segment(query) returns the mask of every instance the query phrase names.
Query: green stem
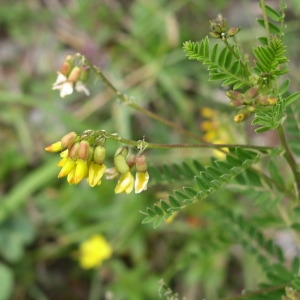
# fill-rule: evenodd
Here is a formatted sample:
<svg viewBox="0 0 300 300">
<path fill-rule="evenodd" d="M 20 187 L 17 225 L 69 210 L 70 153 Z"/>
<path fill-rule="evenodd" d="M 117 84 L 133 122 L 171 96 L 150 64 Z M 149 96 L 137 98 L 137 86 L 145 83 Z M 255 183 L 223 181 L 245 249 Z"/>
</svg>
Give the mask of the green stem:
<svg viewBox="0 0 300 300">
<path fill-rule="evenodd" d="M 232 54 L 234 55 L 236 59 L 241 61 L 241 59 L 239 55 L 235 52 L 233 48 L 228 42 L 226 38 L 223 40 L 225 44 Z"/>
<path fill-rule="evenodd" d="M 297 190 L 297 197 L 299 197 L 300 191 L 300 171 L 296 161 L 295 160 L 291 152 L 286 139 L 282 125 L 280 124 L 277 129 L 277 130 L 281 144 L 285 151 L 284 154 L 283 154 L 289 165 L 293 173 Z"/>
<path fill-rule="evenodd" d="M 138 105 L 132 101 L 130 97 L 120 92 L 108 79 L 102 72 L 99 68 L 94 65 L 92 65 L 88 60 L 84 60 L 93 70 L 100 78 L 105 85 L 125 104 L 129 106 L 135 110 L 155 120 L 160 122 L 173 129 L 178 131 L 199 141 L 204 142 L 202 138 L 195 134 L 183 128 L 172 122 L 167 120 L 148 110 Z"/>
<path fill-rule="evenodd" d="M 242 148 L 251 149 L 259 151 L 267 151 L 273 149 L 272 147 L 256 146 L 252 145 L 232 144 L 215 144 L 209 143 L 193 144 L 187 143 L 171 144 L 149 143 L 144 140 L 137 141 L 126 139 L 121 137 L 117 134 L 110 134 L 105 131 L 94 132 L 108 139 L 114 140 L 125 144 L 129 146 L 135 147 L 141 150 L 150 149 L 159 149 L 182 148 L 211 148 L 215 149 L 230 148 Z"/>
<path fill-rule="evenodd" d="M 260 5 L 263 16 L 265 29 L 266 29 L 266 33 L 268 42 L 269 45 L 270 42 L 270 32 L 268 19 L 267 15 L 266 10 L 265 0 L 260 0 Z"/>
</svg>

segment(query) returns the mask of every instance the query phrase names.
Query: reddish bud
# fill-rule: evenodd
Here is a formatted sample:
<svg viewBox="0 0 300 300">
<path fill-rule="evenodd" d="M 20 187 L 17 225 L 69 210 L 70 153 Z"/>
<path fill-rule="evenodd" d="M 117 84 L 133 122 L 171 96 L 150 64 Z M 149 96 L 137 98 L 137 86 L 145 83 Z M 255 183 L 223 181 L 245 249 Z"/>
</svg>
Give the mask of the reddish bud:
<svg viewBox="0 0 300 300">
<path fill-rule="evenodd" d="M 70 73 L 74 66 L 74 60 L 73 56 L 69 55 L 68 55 L 65 60 L 62 64 L 60 70 L 60 71 L 63 75 L 67 77 Z"/>
<path fill-rule="evenodd" d="M 229 104 L 234 107 L 239 107 L 243 105 L 244 105 L 244 104 L 243 100 L 231 100 Z"/>
<path fill-rule="evenodd" d="M 142 154 L 138 155 L 137 154 L 136 161 L 136 168 L 137 172 L 146 172 L 147 170 L 147 165 L 146 156 Z"/>
<path fill-rule="evenodd" d="M 86 140 L 82 140 L 81 142 L 80 140 L 78 151 L 78 159 L 81 159 L 86 161 L 88 158 L 89 154 L 89 150 L 90 146 L 88 141 Z"/>
<path fill-rule="evenodd" d="M 240 30 L 240 28 L 238 27 L 234 27 L 236 28 L 230 28 L 228 31 L 228 36 L 232 37 L 236 35 Z"/>
<path fill-rule="evenodd" d="M 257 96 L 258 94 L 258 89 L 254 87 L 253 87 L 249 89 L 248 89 L 245 94 L 245 97 L 248 98 L 253 98 Z"/>
<path fill-rule="evenodd" d="M 73 143 L 76 139 L 78 135 L 78 134 L 74 132 L 70 132 L 68 133 L 62 137 L 60 141 L 62 145 L 62 146 L 64 149 L 72 145 Z"/>
<path fill-rule="evenodd" d="M 70 157 L 74 160 L 76 160 L 78 156 L 78 152 L 80 143 L 78 142 L 76 142 L 72 144 L 69 150 L 69 157 Z"/>
<path fill-rule="evenodd" d="M 243 94 L 237 91 L 232 90 L 228 90 L 227 92 L 226 90 L 226 96 L 232 100 L 241 100 L 242 102 L 243 98 Z"/>
</svg>

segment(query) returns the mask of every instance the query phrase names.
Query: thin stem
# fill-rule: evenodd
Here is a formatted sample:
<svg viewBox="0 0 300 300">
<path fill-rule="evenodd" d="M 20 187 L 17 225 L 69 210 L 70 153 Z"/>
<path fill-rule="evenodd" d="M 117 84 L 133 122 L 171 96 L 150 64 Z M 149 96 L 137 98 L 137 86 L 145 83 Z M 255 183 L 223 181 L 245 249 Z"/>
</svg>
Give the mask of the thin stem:
<svg viewBox="0 0 300 300">
<path fill-rule="evenodd" d="M 270 42 L 270 35 L 269 24 L 267 15 L 266 10 L 265 0 L 260 0 L 260 5 L 263 16 L 265 29 L 266 29 L 266 33 L 268 42 L 269 45 Z"/>
<path fill-rule="evenodd" d="M 223 40 L 225 44 L 232 54 L 234 55 L 236 59 L 241 61 L 241 59 L 239 55 L 235 52 L 233 48 L 228 42 L 226 38 Z"/>
<path fill-rule="evenodd" d="M 84 60 L 93 70 L 100 78 L 103 82 L 118 98 L 120 100 L 125 104 L 129 106 L 139 112 L 145 115 L 178 131 L 199 141 L 204 142 L 203 138 L 202 138 L 195 134 L 183 128 L 172 122 L 167 120 L 156 114 L 138 105 L 131 100 L 131 98 L 124 94 L 119 91 L 118 90 L 108 79 L 102 72 L 99 68 L 94 65 L 92 65 L 88 60 Z"/>
<path fill-rule="evenodd" d="M 105 138 L 114 140 L 125 144 L 129 146 L 136 147 L 141 150 L 150 149 L 159 149 L 182 148 L 211 148 L 215 149 L 230 148 L 238 148 L 236 147 L 251 149 L 261 151 L 267 151 L 273 149 L 272 147 L 256 146 L 252 145 L 232 144 L 214 144 L 210 143 L 192 144 L 188 143 L 172 144 L 150 143 L 149 143 L 144 140 L 137 141 L 126 139 L 121 137 L 117 134 L 110 134 L 104 131 L 99 131 L 99 133 L 103 135 Z"/>
<path fill-rule="evenodd" d="M 299 197 L 300 189 L 300 171 L 296 161 L 295 160 L 291 152 L 286 139 L 282 125 L 280 124 L 277 129 L 277 130 L 281 144 L 285 151 L 284 154 L 283 154 L 291 169 L 293 173 L 297 190 L 297 197 Z"/>
</svg>

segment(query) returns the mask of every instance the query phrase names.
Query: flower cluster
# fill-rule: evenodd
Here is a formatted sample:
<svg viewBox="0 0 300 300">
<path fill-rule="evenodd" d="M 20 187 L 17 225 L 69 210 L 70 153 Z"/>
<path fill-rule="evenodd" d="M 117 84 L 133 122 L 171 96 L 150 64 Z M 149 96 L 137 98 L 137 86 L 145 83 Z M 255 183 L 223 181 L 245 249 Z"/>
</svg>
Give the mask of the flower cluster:
<svg viewBox="0 0 300 300">
<path fill-rule="evenodd" d="M 105 260 L 109 259 L 112 255 L 112 249 L 110 245 L 102 235 L 97 234 L 85 241 L 81 244 L 79 249 L 78 258 L 80 266 L 84 269 L 89 269 L 100 266 L 104 260 Z"/>
<path fill-rule="evenodd" d="M 68 55 L 65 60 L 62 64 L 59 72 L 57 72 L 58 75 L 56 80 L 52 87 L 53 90 L 59 90 L 62 98 L 73 93 L 74 87 L 77 92 L 82 92 L 88 96 L 90 94 L 88 89 L 86 88 L 85 83 L 87 81 L 89 73 L 89 68 L 88 66 L 76 61 L 76 57 L 74 56 Z"/>
<path fill-rule="evenodd" d="M 271 106 L 277 104 L 277 99 L 273 97 L 267 95 L 263 95 L 259 93 L 259 91 L 256 87 L 252 87 L 244 93 L 239 92 L 234 90 L 229 90 L 225 93 L 230 100 L 230 105 L 234 107 L 239 107 L 240 109 L 234 117 L 234 122 L 241 122 L 248 118 L 251 114 L 255 112 L 257 106 Z"/>
<path fill-rule="evenodd" d="M 119 147 L 114 156 L 114 167 L 108 169 L 104 163 L 106 151 L 104 146 L 105 140 L 105 135 L 103 131 L 97 132 L 88 130 L 79 135 L 75 132 L 71 132 L 62 137 L 61 140 L 46 147 L 45 150 L 51 152 L 60 152 L 61 159 L 57 164 L 61 169 L 57 178 L 66 177 L 69 184 L 77 184 L 86 178 L 89 185 L 93 187 L 101 184 L 102 177 L 105 175 L 106 179 L 110 179 L 119 178 L 114 193 L 118 194 L 123 192 L 127 194 L 131 193 L 134 187 L 135 193 L 139 193 L 147 189 L 147 184 L 149 179 L 149 175 L 147 171 L 147 164 L 145 154 L 140 154 L 128 158 L 128 147 Z M 136 178 L 130 173 L 135 166 L 136 170 Z"/>
<path fill-rule="evenodd" d="M 213 31 L 209 32 L 210 36 L 217 39 L 225 40 L 229 37 L 232 37 L 236 35 L 240 30 L 240 28 L 239 27 L 235 27 L 228 29 L 228 26 L 226 20 L 220 16 L 219 17 L 216 21 L 210 21 L 211 30 Z"/>
</svg>

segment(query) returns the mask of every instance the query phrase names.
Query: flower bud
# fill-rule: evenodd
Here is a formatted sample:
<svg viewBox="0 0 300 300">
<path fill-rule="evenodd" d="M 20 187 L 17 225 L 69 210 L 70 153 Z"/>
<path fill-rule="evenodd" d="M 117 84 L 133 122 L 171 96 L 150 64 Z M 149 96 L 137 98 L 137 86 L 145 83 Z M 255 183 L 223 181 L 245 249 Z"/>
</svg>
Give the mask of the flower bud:
<svg viewBox="0 0 300 300">
<path fill-rule="evenodd" d="M 221 19 L 219 22 L 219 26 L 221 31 L 224 32 L 227 30 L 227 23 L 225 19 Z"/>
<path fill-rule="evenodd" d="M 245 94 L 245 97 L 248 98 L 255 98 L 258 94 L 258 89 L 254 87 L 253 87 L 249 89 L 248 89 Z"/>
<path fill-rule="evenodd" d="M 239 123 L 243 121 L 248 118 L 251 114 L 252 112 L 247 109 L 249 108 L 245 108 L 241 110 L 234 116 L 234 122 Z"/>
<path fill-rule="evenodd" d="M 88 80 L 89 76 L 90 69 L 89 66 L 85 65 L 81 67 L 81 72 L 79 80 L 84 83 L 85 82 Z"/>
<path fill-rule="evenodd" d="M 136 161 L 136 171 L 139 172 L 146 172 L 147 170 L 147 165 L 146 156 L 142 154 L 138 155 L 137 154 Z"/>
<path fill-rule="evenodd" d="M 69 55 L 68 55 L 65 60 L 62 64 L 60 70 L 60 71 L 64 76 L 68 77 L 68 76 L 73 68 L 74 64 L 74 60 L 73 56 Z"/>
<path fill-rule="evenodd" d="M 64 149 L 72 145 L 76 138 L 77 138 L 78 134 L 74 132 L 70 132 L 68 133 L 61 138 L 60 143 L 61 141 L 62 146 Z"/>
<path fill-rule="evenodd" d="M 238 27 L 233 27 L 235 28 L 231 28 L 229 29 L 227 35 L 228 33 L 228 36 L 232 37 L 236 35 L 240 30 L 240 28 Z"/>
<path fill-rule="evenodd" d="M 81 159 L 86 161 L 88 158 L 89 154 L 89 150 L 90 146 L 88 141 L 86 140 L 82 140 L 81 142 L 80 140 L 78 151 L 78 159 Z"/>
<path fill-rule="evenodd" d="M 126 159 L 123 155 L 119 154 L 114 156 L 114 164 L 118 172 L 122 174 L 127 173 L 130 169 L 127 163 Z"/>
<path fill-rule="evenodd" d="M 236 107 L 240 107 L 240 106 L 244 105 L 244 104 L 243 100 L 233 100 L 229 102 L 230 106 Z"/>
<path fill-rule="evenodd" d="M 78 156 L 78 152 L 80 143 L 78 142 L 74 142 L 76 143 L 73 143 L 69 150 L 69 157 L 70 157 L 74 160 L 76 160 Z"/>
<path fill-rule="evenodd" d="M 129 171 L 130 169 L 127 163 L 126 158 L 128 154 L 128 147 L 119 147 L 116 152 L 116 153 L 114 157 L 114 163 L 116 168 L 119 173 L 123 174 Z"/>
<path fill-rule="evenodd" d="M 265 95 L 261 95 L 256 98 L 257 105 L 258 104 L 263 106 L 274 105 L 277 103 L 277 99 L 273 97 L 270 97 Z"/>
<path fill-rule="evenodd" d="M 209 35 L 213 38 L 217 39 L 221 38 L 221 35 L 219 33 L 212 31 L 208 33 L 210 34 Z"/>
<path fill-rule="evenodd" d="M 226 90 L 226 96 L 232 100 L 241 100 L 242 102 L 243 98 L 243 94 L 237 91 L 232 90 L 228 90 L 227 92 Z"/>
<path fill-rule="evenodd" d="M 131 155 L 126 161 L 130 169 L 136 164 L 136 157 L 133 155 Z"/>
<path fill-rule="evenodd" d="M 103 146 L 96 146 L 96 148 L 94 150 L 93 160 L 97 163 L 100 164 L 102 164 L 105 158 L 106 150 Z"/>
<path fill-rule="evenodd" d="M 68 77 L 68 82 L 73 83 L 77 82 L 79 79 L 81 74 L 81 70 L 80 68 L 76 66 L 76 67 L 73 68 Z"/>
</svg>

